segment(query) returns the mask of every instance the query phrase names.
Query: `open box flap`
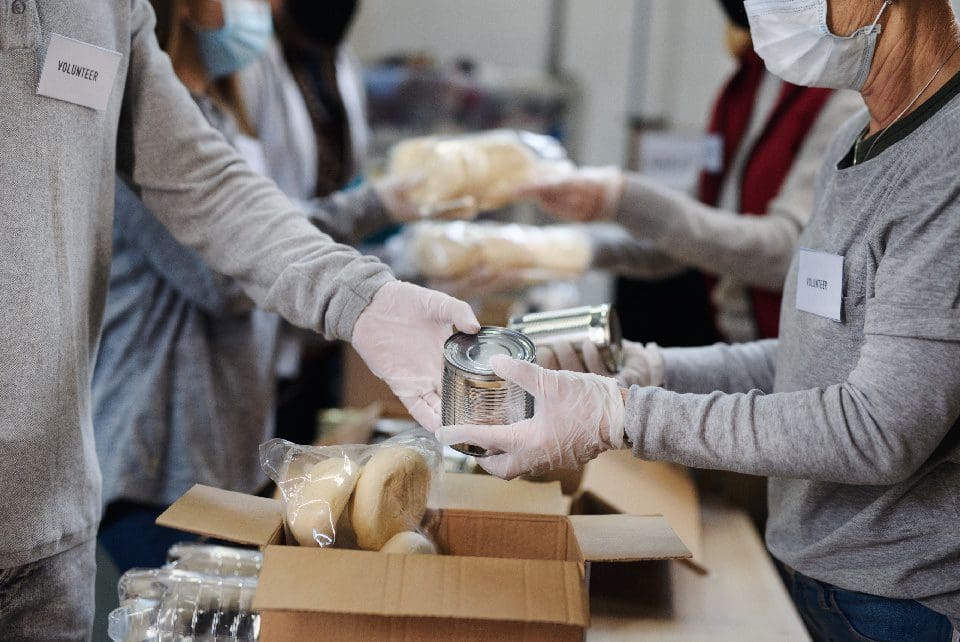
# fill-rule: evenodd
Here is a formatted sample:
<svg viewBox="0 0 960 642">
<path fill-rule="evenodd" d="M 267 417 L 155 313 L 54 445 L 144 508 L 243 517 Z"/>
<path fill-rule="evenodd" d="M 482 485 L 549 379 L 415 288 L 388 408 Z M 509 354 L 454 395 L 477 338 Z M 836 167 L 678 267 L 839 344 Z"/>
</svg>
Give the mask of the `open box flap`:
<svg viewBox="0 0 960 642">
<path fill-rule="evenodd" d="M 584 559 L 593 562 L 628 562 L 650 560 L 683 559 L 691 557 L 691 553 L 662 516 L 609 515 L 575 515 L 569 517 Z"/>
<path fill-rule="evenodd" d="M 599 504 L 610 511 L 630 515 L 663 515 L 692 554 L 689 562 L 698 572 L 705 572 L 699 495 L 688 471 L 683 467 L 668 463 L 637 460 L 630 451 L 611 451 L 586 464 L 578 496 Z"/>
<path fill-rule="evenodd" d="M 195 485 L 156 519 L 156 523 L 162 526 L 240 544 L 260 546 L 281 542 L 283 538 L 282 511 L 280 501 L 199 485 Z"/>
<path fill-rule="evenodd" d="M 446 473 L 435 489 L 430 504 L 431 508 L 536 514 L 563 515 L 567 513 L 559 482 L 545 483 L 530 482 L 518 479 L 509 482 L 487 475 Z"/>
<path fill-rule="evenodd" d="M 585 598 L 580 567 L 577 562 L 422 555 L 396 555 L 347 550 L 268 546 L 252 608 L 261 611 L 274 610 L 369 615 L 392 617 L 427 617 L 553 623 L 586 627 L 589 622 L 589 613 Z"/>
</svg>

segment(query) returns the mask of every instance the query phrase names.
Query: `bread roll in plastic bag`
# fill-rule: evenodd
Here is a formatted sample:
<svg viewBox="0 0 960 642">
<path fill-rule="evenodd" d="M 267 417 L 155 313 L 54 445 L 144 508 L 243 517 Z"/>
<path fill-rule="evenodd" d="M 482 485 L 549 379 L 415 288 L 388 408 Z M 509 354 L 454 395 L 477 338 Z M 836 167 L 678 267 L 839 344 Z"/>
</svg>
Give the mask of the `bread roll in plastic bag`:
<svg viewBox="0 0 960 642">
<path fill-rule="evenodd" d="M 445 137 L 435 136 L 409 139 L 397 144 L 391 151 L 388 174 L 398 176 L 417 176 L 423 179 L 410 193 L 410 198 L 424 217 L 430 217 L 451 209 L 474 207 L 482 211 L 497 209 L 514 202 L 517 189 L 530 181 L 572 168 L 562 147 L 554 138 L 510 130 L 494 130 L 477 134 Z"/>
<path fill-rule="evenodd" d="M 530 275 L 530 282 L 577 278 L 588 269 L 592 261 L 592 248 L 589 238 L 581 227 L 564 225 L 539 226 L 485 222 L 454 221 L 446 223 L 436 222 L 418 223 L 406 232 L 406 251 L 409 262 L 420 275 L 435 279 L 448 279 L 459 278 L 480 270 L 493 274 L 514 273 Z"/>
<path fill-rule="evenodd" d="M 442 451 L 433 436 L 421 429 L 402 434 L 375 445 L 354 445 L 319 447 L 302 446 L 280 439 L 273 439 L 260 446 L 261 467 L 276 482 L 280 492 L 288 541 L 305 546 L 325 547 L 332 546 L 378 550 L 393 536 L 403 531 L 417 531 L 423 519 L 431 490 L 442 471 Z"/>
</svg>

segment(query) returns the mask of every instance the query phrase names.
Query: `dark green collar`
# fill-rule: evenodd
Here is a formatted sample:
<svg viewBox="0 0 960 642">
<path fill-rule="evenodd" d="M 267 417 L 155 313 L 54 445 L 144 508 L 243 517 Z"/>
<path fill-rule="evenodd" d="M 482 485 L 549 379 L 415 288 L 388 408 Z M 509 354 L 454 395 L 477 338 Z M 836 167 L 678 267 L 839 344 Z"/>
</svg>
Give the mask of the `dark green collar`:
<svg viewBox="0 0 960 642">
<path fill-rule="evenodd" d="M 912 112 L 902 119 L 894 123 L 887 129 L 864 139 L 859 143 L 859 151 L 857 155 L 858 165 L 875 158 L 888 149 L 903 140 L 936 114 L 948 103 L 960 93 L 960 73 L 956 73 L 944 86 Z M 858 147 L 855 143 L 838 165 L 838 169 L 845 169 L 853 166 L 854 154 Z"/>
</svg>

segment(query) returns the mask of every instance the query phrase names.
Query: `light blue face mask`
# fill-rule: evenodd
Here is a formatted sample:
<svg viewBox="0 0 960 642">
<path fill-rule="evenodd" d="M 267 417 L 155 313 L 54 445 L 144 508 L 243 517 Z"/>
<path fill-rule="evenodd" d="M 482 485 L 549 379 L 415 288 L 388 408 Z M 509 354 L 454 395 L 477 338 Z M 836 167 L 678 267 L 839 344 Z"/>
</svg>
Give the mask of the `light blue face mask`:
<svg viewBox="0 0 960 642">
<path fill-rule="evenodd" d="M 848 37 L 838 36 L 830 32 L 827 23 L 827 0 L 745 0 L 744 6 L 750 22 L 752 38 L 756 52 L 764 61 L 770 72 L 791 83 L 802 86 L 861 90 L 869 75 L 881 26 L 880 19 L 893 0 L 885 0 L 872 24 L 858 30 Z"/>
<path fill-rule="evenodd" d="M 223 26 L 218 29 L 195 29 L 200 53 L 208 73 L 215 78 L 223 77 L 238 71 L 258 58 L 266 50 L 273 33 L 273 26 L 269 3 L 256 0 L 221 0 L 223 8 Z"/>
</svg>

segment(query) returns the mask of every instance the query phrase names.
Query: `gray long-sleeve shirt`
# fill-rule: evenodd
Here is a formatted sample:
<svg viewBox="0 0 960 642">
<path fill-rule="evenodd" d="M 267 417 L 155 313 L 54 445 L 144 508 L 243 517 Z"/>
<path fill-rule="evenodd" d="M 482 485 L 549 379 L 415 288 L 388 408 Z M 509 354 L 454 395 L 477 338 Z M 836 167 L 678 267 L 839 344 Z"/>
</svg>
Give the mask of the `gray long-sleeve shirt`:
<svg viewBox="0 0 960 642">
<path fill-rule="evenodd" d="M 3 4 L 0 22 L 0 101 L 5 111 L 0 126 L 0 391 L 0 567 L 16 566 L 60 552 L 95 535 L 100 511 L 100 483 L 91 420 L 90 381 L 103 312 L 109 268 L 116 170 L 127 176 L 140 191 L 143 201 L 178 241 L 195 249 L 214 269 L 237 280 L 255 303 L 332 338 L 350 339 L 354 322 L 378 289 L 393 277 L 384 265 L 324 236 L 267 180 L 255 175 L 206 121 L 177 78 L 154 37 L 154 18 L 147 0 L 78 1 L 22 0 L 16 13 Z M 121 53 L 120 69 L 104 111 L 36 95 L 39 74 L 53 32 Z"/>
<path fill-rule="evenodd" d="M 814 215 L 799 241 L 800 247 L 843 256 L 842 323 L 796 309 L 798 264 L 795 258 L 785 283 L 779 342 L 665 351 L 666 389 L 632 388 L 627 405 L 627 432 L 638 456 L 770 476 L 770 516 L 766 538 L 772 554 L 803 573 L 843 588 L 894 598 L 916 599 L 960 622 L 960 493 L 960 233 L 960 198 L 956 175 L 960 152 L 954 143 L 960 130 L 960 97 L 887 152 L 859 166 L 838 171 L 837 164 L 867 122 L 865 113 L 846 124 L 832 145 L 818 180 Z"/>
<path fill-rule="evenodd" d="M 212 271 L 193 250 L 178 243 L 124 181 L 118 179 L 109 290 L 92 389 L 97 453 L 103 479 L 103 504 L 120 499 L 153 504 L 171 503 L 197 482 L 242 492 L 255 492 L 266 480 L 259 466 L 257 446 L 272 435 L 276 367 L 280 322 L 277 316 L 256 309 L 235 282 Z M 311 221 L 341 242 L 354 243 L 391 220 L 372 188 L 366 187 L 311 203 Z M 242 136 L 235 122 L 217 110 L 209 99 L 197 99 L 206 116 L 232 145 Z"/>
</svg>

